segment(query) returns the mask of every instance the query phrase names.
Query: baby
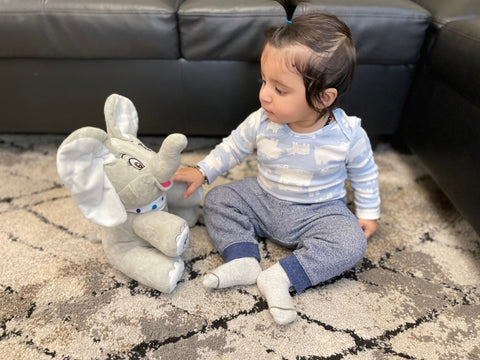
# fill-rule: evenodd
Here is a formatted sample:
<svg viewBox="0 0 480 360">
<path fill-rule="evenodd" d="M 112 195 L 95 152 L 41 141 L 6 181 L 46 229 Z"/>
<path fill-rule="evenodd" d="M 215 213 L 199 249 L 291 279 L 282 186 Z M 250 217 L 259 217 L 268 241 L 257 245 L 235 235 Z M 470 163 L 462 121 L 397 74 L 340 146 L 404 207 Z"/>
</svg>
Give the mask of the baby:
<svg viewBox="0 0 480 360">
<path fill-rule="evenodd" d="M 366 246 L 366 239 L 375 232 L 380 214 L 380 201 L 378 187 L 378 173 L 369 140 L 357 117 L 349 116 L 341 109 L 335 106 L 337 98 L 345 92 L 352 79 L 356 61 L 355 50 L 349 28 L 335 16 L 318 13 L 305 14 L 292 19 L 297 1 L 278 1 L 286 8 L 287 23 L 266 29 L 266 41 L 261 57 L 262 84 L 259 95 L 261 108 L 250 115 L 204 159 L 193 168 L 180 168 L 173 180 L 188 182 L 188 188 L 183 196 L 188 197 L 205 182 L 213 182 L 216 178 L 241 162 L 248 155 L 256 151 L 258 164 L 258 176 L 215 187 L 205 196 L 204 217 L 209 236 L 226 262 L 205 276 L 204 287 L 219 288 L 256 284 L 267 301 L 271 315 L 277 324 L 288 324 L 296 319 L 296 311 L 289 290 L 293 286 L 297 293 L 345 272 L 362 259 Z M 267 270 L 262 270 L 257 238 L 265 237 L 294 251 Z M 348 178 L 353 189 L 356 216 L 347 208 L 345 182 Z"/>
</svg>

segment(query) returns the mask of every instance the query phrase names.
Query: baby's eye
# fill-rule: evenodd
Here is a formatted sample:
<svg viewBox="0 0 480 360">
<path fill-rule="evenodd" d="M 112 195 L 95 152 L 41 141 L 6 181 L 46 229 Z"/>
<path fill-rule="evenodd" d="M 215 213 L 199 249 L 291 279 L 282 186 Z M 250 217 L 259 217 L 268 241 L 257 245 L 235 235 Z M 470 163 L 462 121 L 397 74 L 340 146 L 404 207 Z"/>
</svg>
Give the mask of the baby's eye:
<svg viewBox="0 0 480 360">
<path fill-rule="evenodd" d="M 139 160 L 135 158 L 130 158 L 129 160 L 129 164 L 135 168 L 139 170 L 141 170 L 145 167 L 143 163 Z"/>
<path fill-rule="evenodd" d="M 276 87 L 275 90 L 278 94 L 283 95 L 286 93 L 286 92 Z"/>
</svg>

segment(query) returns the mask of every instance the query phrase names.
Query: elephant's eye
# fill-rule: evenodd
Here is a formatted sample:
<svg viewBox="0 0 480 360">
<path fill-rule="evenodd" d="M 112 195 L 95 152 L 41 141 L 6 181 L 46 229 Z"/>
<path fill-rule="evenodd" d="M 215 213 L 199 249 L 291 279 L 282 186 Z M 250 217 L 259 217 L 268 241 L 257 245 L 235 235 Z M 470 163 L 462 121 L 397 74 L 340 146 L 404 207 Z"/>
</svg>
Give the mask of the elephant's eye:
<svg viewBox="0 0 480 360">
<path fill-rule="evenodd" d="M 130 158 L 129 160 L 129 164 L 135 168 L 139 170 L 141 170 L 145 167 L 143 163 L 139 160 L 134 158 Z"/>
</svg>

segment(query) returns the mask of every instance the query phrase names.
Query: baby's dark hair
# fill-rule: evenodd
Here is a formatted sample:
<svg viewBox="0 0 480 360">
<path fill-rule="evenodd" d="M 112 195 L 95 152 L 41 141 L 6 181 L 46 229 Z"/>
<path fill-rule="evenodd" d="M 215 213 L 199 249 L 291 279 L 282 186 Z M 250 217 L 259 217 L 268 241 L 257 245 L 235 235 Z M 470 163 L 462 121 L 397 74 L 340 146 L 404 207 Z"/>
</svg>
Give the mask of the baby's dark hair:
<svg viewBox="0 0 480 360">
<path fill-rule="evenodd" d="M 275 0 L 284 6 L 287 16 L 287 23 L 267 28 L 265 32 L 266 43 L 276 48 L 282 48 L 299 45 L 309 50 L 300 54 L 293 59 L 293 66 L 303 78 L 306 90 L 306 98 L 309 105 L 322 115 L 326 112 L 331 112 L 336 105 L 336 101 L 326 109 L 319 109 L 318 104 L 323 104 L 321 96 L 324 91 L 329 88 L 336 88 L 338 93 L 337 98 L 345 93 L 353 78 L 356 61 L 355 49 L 350 30 L 347 25 L 334 15 L 321 13 L 309 13 L 293 18 L 293 14 L 297 5 L 303 1 L 293 0 Z"/>
</svg>

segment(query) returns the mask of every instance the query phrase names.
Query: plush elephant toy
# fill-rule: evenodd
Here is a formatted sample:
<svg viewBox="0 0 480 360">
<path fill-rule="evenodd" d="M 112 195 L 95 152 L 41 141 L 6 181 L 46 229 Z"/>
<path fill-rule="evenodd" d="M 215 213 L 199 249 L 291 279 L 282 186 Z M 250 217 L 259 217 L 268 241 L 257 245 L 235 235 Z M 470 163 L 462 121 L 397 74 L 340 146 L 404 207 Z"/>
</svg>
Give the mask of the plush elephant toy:
<svg viewBox="0 0 480 360">
<path fill-rule="evenodd" d="M 185 249 L 189 240 L 189 227 L 196 223 L 202 195 L 200 191 L 185 200 L 182 195 L 186 187 L 185 183 L 172 183 L 171 178 L 180 165 L 180 154 L 187 144 L 187 138 L 181 134 L 172 134 L 164 140 L 158 153 L 149 149 L 137 139 L 138 119 L 136 109 L 130 100 L 114 93 L 107 98 L 104 109 L 107 131 L 91 127 L 80 128 L 68 136 L 59 147 L 57 155 L 57 167 L 59 175 L 72 196 L 78 207 L 86 218 L 106 228 L 102 241 L 103 247 L 107 257 L 113 266 L 128 276 L 145 285 L 169 294 L 176 286 L 183 273 L 184 263 L 180 256 Z"/>
</svg>

